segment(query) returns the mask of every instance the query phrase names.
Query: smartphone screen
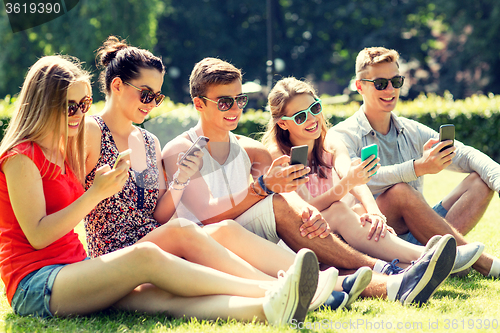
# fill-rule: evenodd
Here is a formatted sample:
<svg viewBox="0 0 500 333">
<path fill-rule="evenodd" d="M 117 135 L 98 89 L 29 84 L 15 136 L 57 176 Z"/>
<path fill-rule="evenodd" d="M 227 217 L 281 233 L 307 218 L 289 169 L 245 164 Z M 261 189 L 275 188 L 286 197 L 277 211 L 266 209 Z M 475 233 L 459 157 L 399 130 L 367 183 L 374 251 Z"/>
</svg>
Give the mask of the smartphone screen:
<svg viewBox="0 0 500 333">
<path fill-rule="evenodd" d="M 187 156 L 192 155 L 194 155 L 195 152 L 200 150 L 204 148 L 209 141 L 209 138 L 204 136 L 199 136 L 196 140 L 191 146 L 185 153 L 179 161 L 179 164 L 181 164 Z"/>
<path fill-rule="evenodd" d="M 455 137 L 455 128 L 453 124 L 446 124 L 440 126 L 440 130 L 439 132 L 440 136 L 439 140 L 442 141 L 450 140 L 454 141 Z M 453 146 L 453 144 L 444 147 L 439 151 L 441 152 L 446 149 Z"/>
<path fill-rule="evenodd" d="M 362 161 L 364 161 L 368 158 L 373 155 L 374 155 L 376 159 L 378 156 L 378 148 L 377 144 L 373 144 L 362 148 L 361 153 L 361 157 Z M 373 168 L 369 170 L 371 171 Z"/>
<path fill-rule="evenodd" d="M 290 163 L 290 165 L 301 164 L 305 166 L 307 166 L 308 145 L 302 145 L 300 146 L 295 146 L 291 148 Z M 305 175 L 297 178 L 295 179 L 301 179 L 305 177 Z"/>
</svg>

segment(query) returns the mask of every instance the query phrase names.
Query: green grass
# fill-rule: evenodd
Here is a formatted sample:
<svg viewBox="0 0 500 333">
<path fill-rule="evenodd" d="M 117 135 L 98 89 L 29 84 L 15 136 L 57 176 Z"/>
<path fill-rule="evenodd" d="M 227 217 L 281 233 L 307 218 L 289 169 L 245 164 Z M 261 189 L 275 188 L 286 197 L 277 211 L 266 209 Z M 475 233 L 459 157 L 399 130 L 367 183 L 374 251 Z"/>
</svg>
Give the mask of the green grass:
<svg viewBox="0 0 500 333">
<path fill-rule="evenodd" d="M 375 299 L 357 300 L 350 311 L 345 310 L 337 312 L 321 311 L 310 313 L 306 319 L 310 329 L 302 332 L 320 331 L 353 332 L 431 332 L 494 332 L 500 330 L 500 281 L 487 280 L 475 272 L 464 278 L 448 279 L 439 289 L 431 300 L 421 308 L 411 306 L 403 307 L 398 303 Z M 193 320 L 173 319 L 160 315 L 155 316 L 111 311 L 103 312 L 90 316 L 67 319 L 40 319 L 28 317 L 24 318 L 14 315 L 5 297 L 0 296 L 0 330 L 11 332 L 138 332 L 262 332 L 293 332 L 293 328 L 276 328 L 256 323 L 243 323 L 232 320 L 212 322 Z M 496 255 L 500 255 L 500 244 L 498 240 L 497 213 L 500 209 L 500 199 L 495 195 L 485 215 L 476 228 L 466 238 L 470 240 L 479 240 L 485 243 L 488 252 Z M 434 204 L 453 188 L 465 176 L 445 171 L 438 175 L 426 176 L 425 196 L 430 204 Z M 496 329 L 492 329 L 492 320 L 496 320 Z M 83 234 L 82 226 L 77 227 L 78 232 Z"/>
</svg>

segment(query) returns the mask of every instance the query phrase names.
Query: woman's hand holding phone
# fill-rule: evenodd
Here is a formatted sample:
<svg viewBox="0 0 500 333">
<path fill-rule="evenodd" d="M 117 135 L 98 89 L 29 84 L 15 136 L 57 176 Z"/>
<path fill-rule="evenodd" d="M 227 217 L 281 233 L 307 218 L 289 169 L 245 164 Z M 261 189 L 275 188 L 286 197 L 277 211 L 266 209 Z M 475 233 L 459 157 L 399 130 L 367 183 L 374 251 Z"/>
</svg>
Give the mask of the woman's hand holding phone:
<svg viewBox="0 0 500 333">
<path fill-rule="evenodd" d="M 129 176 L 128 171 L 129 171 L 130 163 L 128 160 L 123 160 L 123 162 L 117 164 L 116 168 L 112 168 L 107 164 L 100 167 L 96 170 L 93 184 L 87 192 L 94 193 L 99 197 L 99 202 L 113 195 L 121 190 L 125 184 Z"/>
<path fill-rule="evenodd" d="M 349 183 L 353 184 L 355 186 L 362 185 L 368 183 L 373 175 L 377 172 L 381 165 L 377 163 L 381 160 L 378 158 L 368 158 L 362 162 L 360 158 L 355 159 L 351 162 L 351 166 L 348 173 L 346 177 Z"/>
</svg>

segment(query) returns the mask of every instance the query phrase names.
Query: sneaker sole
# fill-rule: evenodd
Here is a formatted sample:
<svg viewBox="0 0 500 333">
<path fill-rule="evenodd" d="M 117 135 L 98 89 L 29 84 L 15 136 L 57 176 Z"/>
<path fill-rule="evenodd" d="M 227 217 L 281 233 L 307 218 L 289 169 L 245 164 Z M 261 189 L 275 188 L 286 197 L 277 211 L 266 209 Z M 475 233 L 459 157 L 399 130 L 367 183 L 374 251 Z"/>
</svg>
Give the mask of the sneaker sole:
<svg viewBox="0 0 500 333">
<path fill-rule="evenodd" d="M 456 253 L 456 240 L 450 235 L 444 235 L 439 242 L 444 242 L 444 244 L 436 249 L 425 272 L 420 280 L 413 290 L 404 301 L 402 305 L 415 304 L 420 305 L 426 302 L 449 275 L 454 264 Z"/>
<path fill-rule="evenodd" d="M 353 285 L 348 295 L 349 296 L 346 304 L 345 305 L 346 308 L 350 308 L 352 304 L 359 296 L 362 292 L 368 285 L 370 282 L 372 278 L 372 271 L 370 268 L 366 267 L 361 267 L 360 270 L 363 270 L 358 276 Z"/>
<path fill-rule="evenodd" d="M 485 248 L 485 245 L 481 243 L 481 244 L 478 249 L 473 258 L 470 259 L 469 262 L 461 267 L 455 269 L 455 267 L 453 267 L 451 274 L 455 274 L 463 271 L 471 267 L 479 258 L 483 252 Z"/>
<path fill-rule="evenodd" d="M 298 304 L 292 318 L 298 322 L 304 322 L 306 316 L 312 299 L 316 291 L 318 281 L 319 267 L 316 255 L 310 250 L 306 250 L 300 263 L 296 263 L 301 265 L 300 279 L 296 282 L 296 295 L 298 295 Z M 303 248 L 299 253 L 304 250 Z"/>
</svg>

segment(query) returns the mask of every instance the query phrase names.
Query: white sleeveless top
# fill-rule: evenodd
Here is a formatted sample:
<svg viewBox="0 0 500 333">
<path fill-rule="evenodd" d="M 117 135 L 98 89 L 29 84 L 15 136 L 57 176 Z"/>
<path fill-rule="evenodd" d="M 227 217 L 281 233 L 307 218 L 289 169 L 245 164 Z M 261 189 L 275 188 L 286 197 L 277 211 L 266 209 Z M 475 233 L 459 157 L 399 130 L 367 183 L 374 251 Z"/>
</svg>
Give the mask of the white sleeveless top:
<svg viewBox="0 0 500 333">
<path fill-rule="evenodd" d="M 230 146 L 230 150 L 226 161 L 221 165 L 212 157 L 206 148 L 203 148 L 203 165 L 200 172 L 204 179 L 214 198 L 224 197 L 230 194 L 239 192 L 248 188 L 251 175 L 251 162 L 245 150 L 240 145 L 237 139 L 233 133 L 229 132 Z M 195 215 L 184 206 L 182 200 L 177 207 L 177 216 L 188 219 L 202 225 Z M 193 127 L 186 132 L 193 143 L 198 137 Z M 210 141 L 211 150 L 217 149 L 217 142 Z M 221 211 L 215 215 L 221 214 Z"/>
</svg>

